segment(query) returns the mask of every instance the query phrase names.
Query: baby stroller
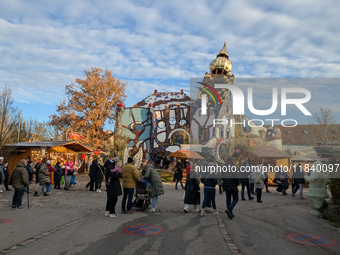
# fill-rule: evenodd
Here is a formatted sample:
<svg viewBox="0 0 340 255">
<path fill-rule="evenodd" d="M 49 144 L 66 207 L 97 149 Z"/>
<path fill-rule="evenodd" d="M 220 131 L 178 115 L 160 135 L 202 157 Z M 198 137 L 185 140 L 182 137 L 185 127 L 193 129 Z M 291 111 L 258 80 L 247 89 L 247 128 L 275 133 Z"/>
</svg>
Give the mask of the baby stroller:
<svg viewBox="0 0 340 255">
<path fill-rule="evenodd" d="M 143 212 L 149 208 L 150 202 L 150 194 L 149 187 L 148 187 L 143 179 L 141 179 L 141 181 L 136 183 L 136 189 L 135 196 L 133 202 L 133 206 L 136 207 L 142 208 L 142 210 Z"/>
</svg>

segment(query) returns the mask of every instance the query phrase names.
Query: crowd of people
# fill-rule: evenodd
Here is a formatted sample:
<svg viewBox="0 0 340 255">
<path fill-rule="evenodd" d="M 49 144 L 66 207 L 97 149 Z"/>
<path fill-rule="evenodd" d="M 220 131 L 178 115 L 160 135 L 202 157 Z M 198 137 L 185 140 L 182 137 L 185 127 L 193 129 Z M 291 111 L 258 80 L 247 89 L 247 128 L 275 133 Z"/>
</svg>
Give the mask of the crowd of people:
<svg viewBox="0 0 340 255">
<path fill-rule="evenodd" d="M 185 186 L 184 203 L 184 211 L 188 213 L 189 205 L 194 205 L 194 212 L 199 212 L 198 205 L 200 205 L 200 181 L 204 186 L 204 197 L 201 212 L 201 216 L 205 216 L 205 209 L 207 206 L 213 208 L 213 214 L 217 215 L 215 198 L 216 194 L 216 186 L 219 185 L 219 194 L 226 193 L 226 204 L 227 208 L 225 212 L 231 220 L 234 217 L 233 210 L 239 200 L 239 191 L 238 187 L 241 183 L 241 197 L 242 201 L 246 201 L 245 194 L 245 188 L 247 191 L 248 200 L 253 200 L 254 198 L 252 194 L 256 195 L 256 201 L 259 203 L 263 203 L 262 198 L 262 190 L 265 189 L 267 193 L 271 193 L 268 189 L 268 175 L 266 171 L 263 171 L 260 165 L 256 166 L 250 166 L 248 161 L 245 160 L 241 165 L 246 169 L 250 169 L 250 171 L 244 171 L 228 172 L 224 174 L 214 171 L 209 171 L 200 173 L 196 172 L 196 165 L 201 163 L 196 161 L 191 167 L 190 163 L 186 169 L 187 177 Z M 299 195 L 300 199 L 303 199 L 303 188 L 305 183 L 304 174 L 302 170 L 302 165 L 298 164 L 292 176 L 292 192 L 291 194 L 294 198 L 296 193 L 299 189 Z M 274 183 L 278 184 L 276 191 L 277 194 L 287 195 L 286 191 L 289 186 L 289 177 L 282 167 L 280 171 L 275 173 Z M 182 170 L 179 162 L 178 161 L 173 170 L 174 174 L 175 188 L 176 190 L 178 181 L 182 184 Z M 234 166 L 233 158 L 228 156 L 225 166 L 230 167 Z M 215 162 L 210 162 L 207 167 L 214 167 Z"/>
<path fill-rule="evenodd" d="M 179 160 L 173 168 L 175 185 L 175 189 L 178 189 L 178 182 L 185 191 L 183 198 L 184 202 L 184 211 L 189 213 L 189 206 L 193 205 L 193 212 L 200 212 L 197 206 L 201 204 L 200 191 L 200 183 L 203 183 L 203 200 L 201 210 L 201 216 L 205 216 L 205 207 L 213 207 L 213 215 L 217 215 L 215 198 L 217 184 L 219 188 L 219 194 L 226 193 L 226 213 L 231 220 L 234 216 L 233 210 L 239 200 L 239 191 L 238 187 L 241 183 L 241 199 L 245 202 L 245 188 L 248 200 L 253 200 L 256 193 L 257 203 L 262 203 L 262 190 L 271 193 L 268 189 L 268 176 L 266 172 L 261 170 L 261 166 L 250 166 L 248 161 L 243 162 L 241 166 L 251 168 L 251 172 L 229 172 L 223 175 L 215 171 L 209 171 L 202 173 L 196 172 L 196 166 L 200 162 L 194 162 L 186 167 L 186 181 L 184 187 L 182 182 L 183 176 L 182 166 Z M 162 181 L 152 160 L 143 161 L 141 168 L 142 178 L 133 163 L 133 158 L 128 158 L 127 163 L 123 166 L 118 157 L 108 158 L 103 165 L 96 157 L 92 162 L 89 169 L 90 180 L 85 187 L 86 190 L 102 192 L 102 182 L 105 181 L 105 189 L 107 196 L 105 216 L 117 217 L 116 206 L 119 196 L 123 196 L 121 204 L 121 213 L 132 214 L 134 192 L 137 184 L 142 181 L 147 185 L 152 201 L 152 206 L 148 212 L 155 212 L 158 205 L 158 197 L 164 193 Z M 40 194 L 48 197 L 51 193 L 53 179 L 55 189 L 61 189 L 60 184 L 64 176 L 64 189 L 69 190 L 70 186 L 75 184 L 76 169 L 73 163 L 69 158 L 66 163 L 58 162 L 52 168 L 51 161 L 44 157 L 41 161 L 33 162 L 23 158 L 13 170 L 11 178 L 9 178 L 8 162 L 0 156 L 0 192 L 3 192 L 1 185 L 3 181 L 6 191 L 10 191 L 9 184 L 15 189 L 12 202 L 12 209 L 22 210 L 22 200 L 25 190 L 29 193 L 29 187 L 35 177 L 34 197 Z M 299 164 L 293 174 L 292 196 L 299 190 L 299 197 L 303 199 L 303 189 L 305 182 L 301 164 Z M 289 186 L 289 177 L 287 172 L 281 171 L 275 173 L 274 182 L 278 184 L 276 191 L 277 194 L 287 195 L 287 190 Z M 225 166 L 234 166 L 233 157 L 228 157 Z M 208 167 L 212 167 L 217 162 L 210 162 Z"/>
</svg>

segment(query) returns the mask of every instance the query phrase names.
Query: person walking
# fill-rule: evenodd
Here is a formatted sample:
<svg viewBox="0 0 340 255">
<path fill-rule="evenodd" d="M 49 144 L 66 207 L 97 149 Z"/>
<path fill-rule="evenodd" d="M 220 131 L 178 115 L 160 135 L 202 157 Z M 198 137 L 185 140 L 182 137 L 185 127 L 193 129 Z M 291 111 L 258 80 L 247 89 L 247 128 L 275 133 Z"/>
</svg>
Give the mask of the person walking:
<svg viewBox="0 0 340 255">
<path fill-rule="evenodd" d="M 90 182 L 86 184 L 86 189 L 89 188 L 89 191 L 95 191 L 94 188 L 95 178 L 97 170 L 97 167 L 98 163 L 96 159 L 94 160 L 93 160 L 91 165 L 90 166 L 89 174 L 90 180 Z M 105 166 L 104 166 L 105 168 L 107 167 Z"/>
<path fill-rule="evenodd" d="M 97 163 L 95 178 L 95 188 L 96 192 L 100 193 L 102 192 L 101 189 L 101 183 L 102 183 L 104 179 L 103 170 L 102 166 L 98 163 L 98 160 Z"/>
<path fill-rule="evenodd" d="M 240 170 L 240 179 L 239 179 L 241 186 L 241 200 L 244 201 L 246 200 L 244 195 L 245 189 L 246 187 L 247 191 L 247 195 L 249 200 L 255 199 L 251 195 L 249 183 L 249 179 L 248 177 L 250 169 L 249 163 L 246 159 L 242 164 Z"/>
<path fill-rule="evenodd" d="M 299 190 L 299 198 L 302 199 L 303 199 L 303 190 L 305 183 L 304 172 L 301 164 L 297 164 L 299 165 L 294 170 L 293 176 L 294 182 L 296 185 L 291 195 L 294 197 L 295 197 L 295 193 Z"/>
<path fill-rule="evenodd" d="M 179 189 L 177 187 L 179 181 L 183 190 L 184 189 L 182 181 L 183 175 L 182 167 L 180 162 L 178 161 L 175 167 L 174 168 L 174 177 L 176 181 L 175 188 L 175 189 Z"/>
<path fill-rule="evenodd" d="M 26 169 L 27 161 L 28 160 L 22 159 L 13 170 L 12 177 L 13 181 L 12 182 L 12 186 L 15 190 L 12 201 L 12 209 L 20 210 L 24 209 L 22 206 L 22 198 L 25 192 L 25 187 L 29 187 L 28 173 Z"/>
<path fill-rule="evenodd" d="M 224 190 L 226 193 L 226 204 L 227 208 L 225 211 L 229 218 L 231 219 L 234 217 L 233 210 L 237 203 L 239 198 L 238 195 L 238 191 L 239 179 L 236 173 L 228 171 L 227 173 L 224 173 L 223 180 L 222 178 Z M 233 158 L 229 155 L 227 158 L 226 164 L 225 164 L 228 169 L 232 169 L 234 166 L 233 162 Z M 231 203 L 231 198 L 233 199 Z"/>
<path fill-rule="evenodd" d="M 4 158 L 2 157 L 0 157 L 0 192 L 4 192 L 3 191 L 1 188 L 2 181 L 3 182 L 5 182 L 4 166 L 3 164 Z"/>
<path fill-rule="evenodd" d="M 50 172 L 49 174 L 47 163 L 47 159 L 45 158 L 44 157 L 39 167 L 39 179 L 40 185 L 39 189 L 42 189 L 43 193 L 44 191 L 44 196 L 49 196 L 49 194 L 47 192 L 47 186 L 51 181 L 50 177 L 49 176 Z"/>
<path fill-rule="evenodd" d="M 66 163 L 65 164 L 65 173 L 64 178 L 65 186 L 64 188 L 65 190 L 69 190 L 70 181 L 72 174 L 73 176 L 74 166 L 70 159 L 68 158 Z"/>
<path fill-rule="evenodd" d="M 57 162 L 55 166 L 56 171 L 54 173 L 54 189 L 61 189 L 60 184 L 63 173 L 63 171 L 61 167 L 60 166 L 60 162 Z"/>
<path fill-rule="evenodd" d="M 152 199 L 152 208 L 149 209 L 149 212 L 156 212 L 156 211 L 158 204 L 158 196 L 164 194 L 163 183 L 162 185 L 162 180 L 155 168 L 152 161 L 150 160 L 149 160 L 145 170 L 146 170 L 144 177 L 145 178 L 147 178 L 150 182 L 150 189 L 151 193 L 150 195 Z"/>
<path fill-rule="evenodd" d="M 4 184 L 6 191 L 10 191 L 11 189 L 8 187 L 9 175 L 8 163 L 9 162 L 5 161 L 3 167 L 4 165 L 4 175 L 5 177 Z"/>
<path fill-rule="evenodd" d="M 185 185 L 185 189 L 184 204 L 185 204 L 184 208 L 184 212 L 188 214 L 189 205 L 193 205 L 193 208 L 194 206 L 193 212 L 199 212 L 199 210 L 196 206 L 200 204 L 200 189 L 198 176 L 196 172 L 194 171 L 189 171 L 187 174 L 187 179 Z"/>
<path fill-rule="evenodd" d="M 107 199 L 106 206 L 105 216 L 113 217 L 117 217 L 118 215 L 115 210 L 115 206 L 116 206 L 118 200 L 118 196 L 122 196 L 122 191 L 120 182 L 119 180 L 122 176 L 121 172 L 117 171 L 113 171 L 115 168 L 115 164 L 113 161 L 107 164 L 106 165 L 106 170 L 105 174 L 106 184 Z"/>
<path fill-rule="evenodd" d="M 257 167 L 252 167 L 253 169 L 252 174 L 254 182 L 254 187 L 256 188 L 257 192 L 256 191 L 257 197 L 257 202 L 259 203 L 263 203 L 262 199 L 261 201 L 262 194 L 262 190 L 264 187 L 264 181 L 265 177 L 263 173 L 260 165 Z"/>
<path fill-rule="evenodd" d="M 217 175 L 214 173 L 208 172 L 204 177 L 204 174 L 201 178 L 201 181 L 204 185 L 204 197 L 202 205 L 201 217 L 206 215 L 205 210 L 205 208 L 208 202 L 208 200 L 211 201 L 213 209 L 213 213 L 214 215 L 218 215 L 218 213 L 216 210 L 216 201 L 215 203 L 216 190 L 215 186 L 217 185 Z M 214 165 L 213 163 L 209 163 L 208 167 L 213 167 Z"/>
<path fill-rule="evenodd" d="M 138 174 L 138 170 L 136 168 L 132 163 L 133 163 L 133 158 L 129 157 L 127 161 L 127 163 L 123 168 L 123 172 L 122 176 L 123 178 L 123 196 L 121 210 L 122 213 L 126 213 L 130 214 L 135 212 L 132 209 L 132 202 L 135 186 L 136 188 L 136 181 L 137 183 L 140 179 Z M 128 197 L 127 208 L 126 205 L 126 201 Z M 125 206 L 126 208 L 128 210 L 125 210 Z"/>
</svg>

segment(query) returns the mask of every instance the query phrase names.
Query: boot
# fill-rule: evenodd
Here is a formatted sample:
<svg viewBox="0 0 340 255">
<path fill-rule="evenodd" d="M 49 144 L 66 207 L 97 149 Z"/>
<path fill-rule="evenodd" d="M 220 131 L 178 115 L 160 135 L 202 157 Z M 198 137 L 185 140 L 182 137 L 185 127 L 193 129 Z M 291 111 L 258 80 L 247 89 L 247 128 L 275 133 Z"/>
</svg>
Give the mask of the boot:
<svg viewBox="0 0 340 255">
<path fill-rule="evenodd" d="M 201 214 L 202 217 L 206 215 L 205 213 L 205 209 L 202 209 Z"/>
<path fill-rule="evenodd" d="M 220 214 L 216 211 L 216 209 L 213 210 L 213 215 L 215 215 L 215 216 Z"/>
</svg>

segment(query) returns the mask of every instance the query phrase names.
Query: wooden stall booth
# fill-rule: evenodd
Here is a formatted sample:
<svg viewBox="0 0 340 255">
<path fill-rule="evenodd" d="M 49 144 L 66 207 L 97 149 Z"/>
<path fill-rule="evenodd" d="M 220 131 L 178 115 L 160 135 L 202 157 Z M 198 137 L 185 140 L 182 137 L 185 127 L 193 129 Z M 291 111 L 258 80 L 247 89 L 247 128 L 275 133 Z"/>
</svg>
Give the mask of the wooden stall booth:
<svg viewBox="0 0 340 255">
<path fill-rule="evenodd" d="M 196 152 L 195 151 L 191 151 L 179 150 L 170 154 L 170 158 L 179 158 L 183 160 L 187 160 L 191 159 L 196 160 L 204 160 L 204 158 Z M 181 167 L 185 167 L 183 170 L 183 182 L 187 181 L 186 180 L 186 165 Z"/>
<path fill-rule="evenodd" d="M 9 162 L 10 175 L 14 168 L 21 159 L 27 159 L 33 161 L 41 160 L 44 156 L 45 157 L 52 162 L 53 167 L 58 161 L 64 163 L 69 158 L 75 165 L 77 169 L 81 168 L 85 163 L 81 153 L 87 153 L 92 151 L 91 149 L 85 146 L 78 141 L 35 141 L 33 142 L 24 142 L 11 144 L 7 144 L 5 147 L 8 156 L 4 159 Z"/>
<path fill-rule="evenodd" d="M 236 147 L 236 148 L 232 155 L 235 159 L 235 165 L 239 167 L 243 161 L 248 160 L 249 164 L 255 166 L 259 165 L 266 166 L 269 170 L 267 171 L 268 175 L 268 184 L 273 185 L 273 181 L 275 177 L 275 172 L 269 169 L 269 167 L 281 166 L 290 168 L 292 163 L 291 158 L 292 156 L 287 153 L 270 146 L 258 146 L 254 145 L 249 149 L 245 149 L 241 147 Z"/>
</svg>

